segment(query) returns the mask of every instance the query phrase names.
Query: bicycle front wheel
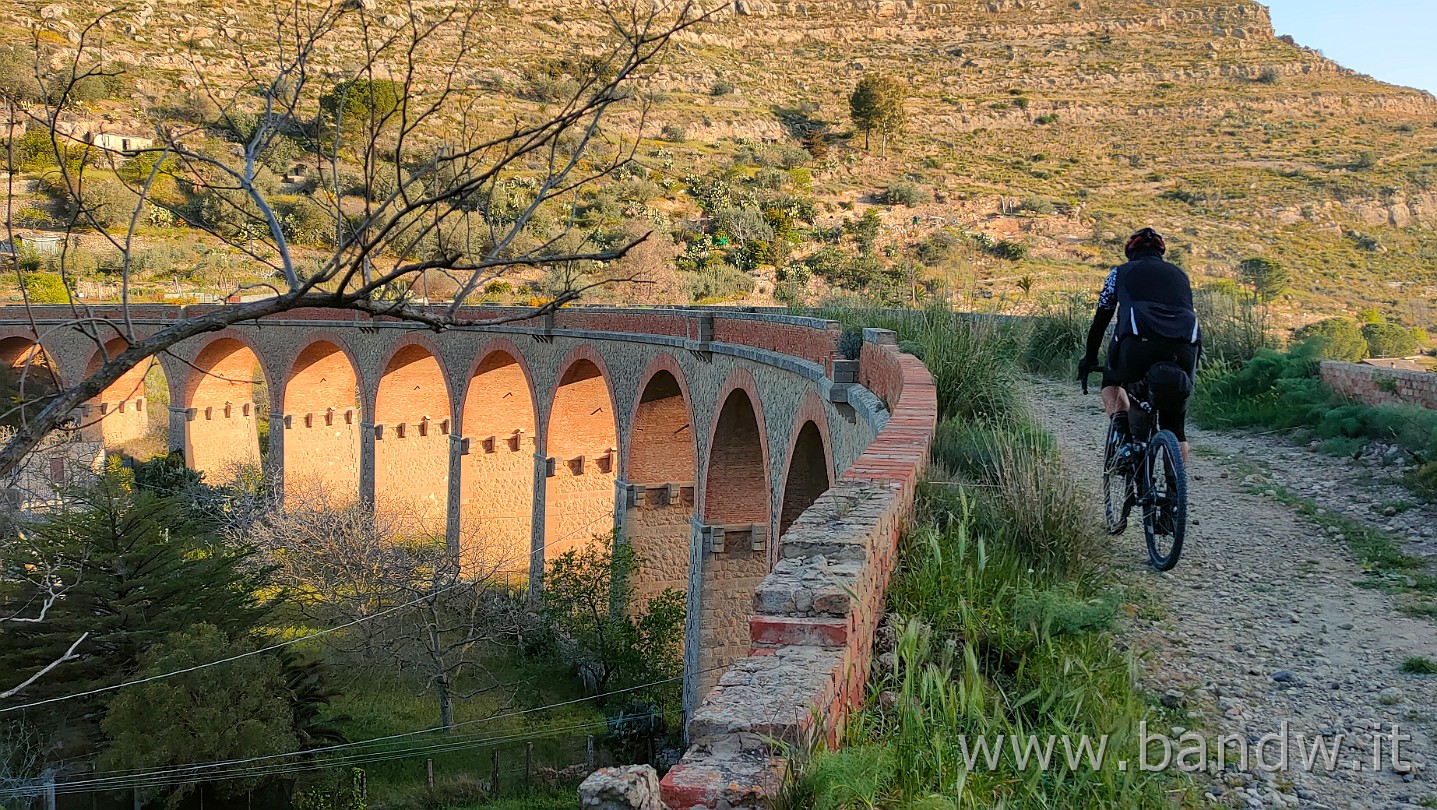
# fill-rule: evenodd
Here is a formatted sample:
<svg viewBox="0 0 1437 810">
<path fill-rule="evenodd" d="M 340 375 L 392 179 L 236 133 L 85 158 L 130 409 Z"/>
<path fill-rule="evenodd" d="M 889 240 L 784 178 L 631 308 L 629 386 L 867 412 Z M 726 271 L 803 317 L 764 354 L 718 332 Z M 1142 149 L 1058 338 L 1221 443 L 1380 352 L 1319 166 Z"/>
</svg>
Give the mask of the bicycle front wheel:
<svg viewBox="0 0 1437 810">
<path fill-rule="evenodd" d="M 1187 510 L 1186 474 L 1178 440 L 1169 430 L 1158 431 L 1149 445 L 1143 471 L 1146 476 L 1146 490 L 1140 499 L 1143 509 L 1143 523 L 1151 564 L 1160 571 L 1171 570 L 1177 563 L 1181 553 L 1185 534 Z"/>
</svg>

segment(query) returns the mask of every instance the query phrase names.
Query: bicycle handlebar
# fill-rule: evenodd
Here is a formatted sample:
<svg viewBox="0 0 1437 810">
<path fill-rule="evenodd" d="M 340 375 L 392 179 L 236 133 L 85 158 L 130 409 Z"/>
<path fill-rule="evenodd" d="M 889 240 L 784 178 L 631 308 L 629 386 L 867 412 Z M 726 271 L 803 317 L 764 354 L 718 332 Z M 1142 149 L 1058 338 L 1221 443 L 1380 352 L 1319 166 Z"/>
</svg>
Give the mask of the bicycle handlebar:
<svg viewBox="0 0 1437 810">
<path fill-rule="evenodd" d="M 1085 374 L 1080 377 L 1083 395 L 1089 395 L 1089 390 L 1088 379 L 1091 373 Z"/>
</svg>

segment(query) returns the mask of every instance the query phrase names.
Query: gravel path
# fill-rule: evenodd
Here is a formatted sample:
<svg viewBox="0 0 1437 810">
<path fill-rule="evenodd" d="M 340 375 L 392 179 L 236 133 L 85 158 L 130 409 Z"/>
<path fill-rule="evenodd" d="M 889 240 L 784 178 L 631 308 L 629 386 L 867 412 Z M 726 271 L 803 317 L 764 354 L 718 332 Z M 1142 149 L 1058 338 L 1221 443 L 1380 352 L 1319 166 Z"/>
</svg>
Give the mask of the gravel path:
<svg viewBox="0 0 1437 810">
<path fill-rule="evenodd" d="M 1320 505 L 1382 528 L 1396 527 L 1414 552 L 1428 552 L 1437 522 L 1420 509 L 1384 515 L 1391 487 L 1360 465 L 1296 449 L 1278 439 L 1189 431 L 1195 449 L 1190 477 L 1190 527 L 1182 560 L 1175 571 L 1162 575 L 1149 569 L 1137 520 L 1115 543 L 1114 553 L 1126 582 L 1155 596 L 1162 618 L 1148 618 L 1142 609 L 1129 623 L 1128 640 L 1144 661 L 1146 685 L 1170 705 L 1186 707 L 1212 751 L 1217 735 L 1237 734 L 1253 743 L 1289 724 L 1289 768 L 1271 773 L 1255 766 L 1199 778 L 1213 805 L 1240 807 L 1380 808 L 1437 805 L 1437 677 L 1404 674 L 1399 668 L 1411 656 L 1437 660 L 1437 621 L 1403 615 L 1390 595 L 1358 585 L 1364 577 L 1345 544 L 1265 493 L 1269 481 L 1301 483 Z M 1058 440 L 1072 468 L 1101 505 L 1098 461 L 1106 422 L 1098 396 L 1080 397 L 1074 386 L 1042 381 L 1032 384 L 1033 411 Z M 1303 768 L 1298 735 L 1310 750 L 1313 736 L 1344 736 L 1337 770 Z M 1373 766 L 1373 734 L 1390 735 L 1394 724 L 1413 739 L 1399 744 L 1403 763 L 1393 766 L 1391 741 L 1383 740 L 1381 766 Z M 1268 745 L 1268 762 L 1276 762 L 1278 748 Z"/>
</svg>

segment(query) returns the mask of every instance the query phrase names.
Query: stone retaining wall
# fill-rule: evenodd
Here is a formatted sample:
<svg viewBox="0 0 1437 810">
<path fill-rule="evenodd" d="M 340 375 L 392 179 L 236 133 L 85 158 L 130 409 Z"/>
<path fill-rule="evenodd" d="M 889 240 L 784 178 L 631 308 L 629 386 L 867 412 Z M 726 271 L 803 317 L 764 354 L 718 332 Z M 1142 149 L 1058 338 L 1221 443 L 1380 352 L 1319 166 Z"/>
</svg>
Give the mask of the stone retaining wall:
<svg viewBox="0 0 1437 810">
<path fill-rule="evenodd" d="M 874 630 L 881 615 L 902 529 L 912 512 L 916 487 L 925 468 L 937 418 L 937 395 L 932 377 L 918 359 L 898 352 L 893 332 L 866 329 L 858 374 L 860 380 L 889 405 L 891 415 L 875 439 L 832 488 L 807 509 L 780 540 L 779 561 L 754 593 L 754 614 L 750 620 L 750 655 L 730 666 L 689 722 L 690 748 L 662 782 L 663 798 L 670 810 L 761 807 L 779 789 L 786 763 L 770 740 L 794 743 L 821 737 L 836 742 L 848 712 L 861 703 L 866 687 Z"/>
<path fill-rule="evenodd" d="M 1390 404 L 1403 404 L 1437 409 L 1437 373 L 1386 369 L 1369 365 L 1326 361 L 1321 364 L 1321 380 L 1340 395 L 1371 405 Z"/>
</svg>

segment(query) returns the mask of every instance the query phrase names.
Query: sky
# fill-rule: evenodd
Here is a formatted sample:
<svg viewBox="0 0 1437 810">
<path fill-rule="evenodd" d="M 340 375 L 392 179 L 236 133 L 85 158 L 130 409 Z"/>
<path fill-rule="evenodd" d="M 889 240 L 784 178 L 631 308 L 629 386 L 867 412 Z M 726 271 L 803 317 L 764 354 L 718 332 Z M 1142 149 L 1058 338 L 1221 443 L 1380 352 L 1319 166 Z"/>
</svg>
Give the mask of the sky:
<svg viewBox="0 0 1437 810">
<path fill-rule="evenodd" d="M 1437 28 L 1437 0 L 1260 0 L 1270 7 L 1276 32 L 1293 36 L 1299 44 L 1318 49 L 1340 64 L 1385 82 L 1413 87 L 1437 93 L 1437 50 L 1432 47 L 1432 37 Z"/>
</svg>

